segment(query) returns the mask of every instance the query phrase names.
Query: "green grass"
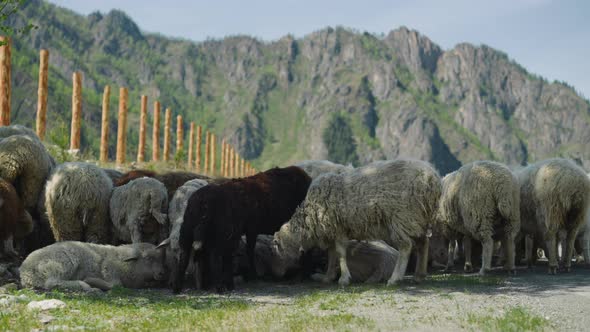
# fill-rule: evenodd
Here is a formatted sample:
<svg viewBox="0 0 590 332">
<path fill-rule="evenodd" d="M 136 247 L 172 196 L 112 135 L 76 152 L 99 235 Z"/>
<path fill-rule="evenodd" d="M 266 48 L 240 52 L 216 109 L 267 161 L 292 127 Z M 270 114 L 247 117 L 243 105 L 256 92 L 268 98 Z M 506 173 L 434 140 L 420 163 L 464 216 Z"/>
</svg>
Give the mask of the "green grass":
<svg viewBox="0 0 590 332">
<path fill-rule="evenodd" d="M 488 331 L 518 332 L 523 331 L 544 331 L 549 325 L 547 320 L 530 312 L 526 308 L 520 307 L 514 307 L 505 312 L 503 315 L 497 317 L 486 315 L 480 315 L 468 314 L 467 319 L 467 323 L 476 327 L 477 330 Z"/>
<path fill-rule="evenodd" d="M 175 296 L 159 291 L 137 291 L 121 288 L 116 288 L 107 294 L 93 295 L 60 292 L 56 291 L 41 294 L 28 290 L 14 291 L 13 295 L 25 295 L 31 300 L 58 299 L 67 303 L 67 308 L 54 310 L 44 313 L 55 318 L 45 327 L 39 320 L 41 313 L 28 311 L 24 302 L 0 311 L 0 331 L 26 331 L 45 328 L 52 326 L 60 330 L 71 328 L 104 331 L 124 331 L 197 330 L 202 331 L 225 330 L 282 330 L 297 331 L 320 330 L 355 330 L 372 328 L 374 324 L 370 319 L 357 316 L 344 310 L 336 310 L 351 299 L 346 293 L 320 291 L 299 297 L 291 305 L 281 306 L 271 306 L 252 302 L 247 300 L 209 294 L 197 296 Z"/>
</svg>

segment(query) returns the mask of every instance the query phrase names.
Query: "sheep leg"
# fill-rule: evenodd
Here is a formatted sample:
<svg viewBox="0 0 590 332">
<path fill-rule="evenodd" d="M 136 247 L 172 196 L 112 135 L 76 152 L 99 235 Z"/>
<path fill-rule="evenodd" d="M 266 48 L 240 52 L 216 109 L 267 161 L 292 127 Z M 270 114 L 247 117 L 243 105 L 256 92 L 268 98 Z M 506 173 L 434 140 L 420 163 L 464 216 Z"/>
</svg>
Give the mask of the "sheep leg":
<svg viewBox="0 0 590 332">
<path fill-rule="evenodd" d="M 428 264 L 429 237 L 423 237 L 418 244 L 418 249 L 416 266 L 414 278 L 414 282 L 420 282 L 424 280 L 427 274 Z"/>
<path fill-rule="evenodd" d="M 491 264 L 493 253 L 494 243 L 493 238 L 489 237 L 483 240 L 482 243 L 483 248 L 482 253 L 482 264 L 481 268 L 479 272 L 479 275 L 483 276 L 484 275 L 491 270 Z"/>
<path fill-rule="evenodd" d="M 403 280 L 407 267 L 412 249 L 412 245 L 410 241 L 402 247 L 400 245 L 399 254 L 399 258 L 397 262 L 393 272 L 390 278 L 387 283 L 389 287 L 390 286 L 394 285 Z"/>
<path fill-rule="evenodd" d="M 224 287 L 229 291 L 233 291 L 235 287 L 234 288 L 233 267 L 233 256 L 231 252 L 232 251 L 228 252 L 225 252 L 222 257 L 222 270 L 224 282 Z"/>
<path fill-rule="evenodd" d="M 565 254 L 564 258 L 565 262 L 564 267 L 566 272 L 571 272 L 571 266 L 575 243 L 580 228 L 583 224 L 585 218 L 585 214 L 580 214 L 576 219 L 572 228 L 567 231 L 566 243 Z"/>
<path fill-rule="evenodd" d="M 214 250 L 210 253 L 209 258 L 211 280 L 213 281 L 217 293 L 222 293 L 227 290 L 225 277 L 223 269 L 223 256 Z"/>
<path fill-rule="evenodd" d="M 81 280 L 61 280 L 53 278 L 50 278 L 45 281 L 44 288 L 48 290 L 55 289 L 67 290 L 72 291 L 96 292 L 100 292 L 100 289 L 92 287 L 87 283 Z"/>
<path fill-rule="evenodd" d="M 6 240 L 2 241 L 2 249 L 0 252 L 0 258 L 4 258 L 5 257 L 11 260 L 15 260 L 18 259 L 19 255 L 18 254 L 14 248 L 13 243 L 13 237 L 11 234 Z"/>
<path fill-rule="evenodd" d="M 330 248 L 328 251 L 328 257 L 327 270 L 325 274 L 317 273 L 312 275 L 311 278 L 316 281 L 319 281 L 325 283 L 330 283 L 336 278 L 337 274 L 337 254 L 334 248 Z"/>
<path fill-rule="evenodd" d="M 471 258 L 471 246 L 472 248 L 471 238 L 467 236 L 464 236 L 463 240 L 464 254 L 465 257 L 464 272 L 469 273 L 473 272 L 473 270 Z"/>
<path fill-rule="evenodd" d="M 175 274 L 175 278 L 172 284 L 172 289 L 175 294 L 178 294 L 182 290 L 185 272 L 187 268 L 189 260 L 190 254 L 190 250 L 181 249 L 179 260 L 177 264 Z"/>
<path fill-rule="evenodd" d="M 586 265 L 590 265 L 590 229 L 586 229 L 586 230 L 582 238 L 582 249 L 583 253 L 584 261 Z"/>
<path fill-rule="evenodd" d="M 338 282 L 340 286 L 346 286 L 350 284 L 351 276 L 350 272 L 347 265 L 346 256 L 346 240 L 340 240 L 335 242 L 335 250 L 338 256 L 341 274 Z"/>
<path fill-rule="evenodd" d="M 529 235 L 525 236 L 525 260 L 528 268 L 532 268 L 533 266 L 533 251 L 535 250 L 534 246 L 534 242 L 532 238 Z"/>
<path fill-rule="evenodd" d="M 103 244 L 106 243 L 110 243 L 109 235 L 109 231 L 110 227 L 104 222 L 109 220 L 108 211 L 106 214 L 103 212 L 91 211 L 86 213 L 88 214 L 87 218 L 90 219 L 86 225 L 86 235 L 85 233 L 86 242 Z"/>
<path fill-rule="evenodd" d="M 504 248 L 504 261 L 505 259 L 504 269 L 508 271 L 509 274 L 516 274 L 515 267 L 515 234 L 506 234 L 502 245 Z"/>
<path fill-rule="evenodd" d="M 546 248 L 547 250 L 546 255 L 548 258 L 548 273 L 551 274 L 556 274 L 558 265 L 557 258 L 557 253 L 556 238 L 557 234 L 548 234 L 547 237 L 546 244 Z"/>
<path fill-rule="evenodd" d="M 100 289 L 100 290 L 107 291 L 112 289 L 114 285 L 102 279 L 98 278 L 94 278 L 90 277 L 90 278 L 83 279 L 85 283 L 92 287 Z"/>
<path fill-rule="evenodd" d="M 456 240 L 452 240 L 454 239 L 447 241 L 448 243 L 448 253 L 447 262 L 446 266 L 444 270 L 446 271 L 450 271 L 454 266 L 454 260 L 455 252 Z"/>
</svg>

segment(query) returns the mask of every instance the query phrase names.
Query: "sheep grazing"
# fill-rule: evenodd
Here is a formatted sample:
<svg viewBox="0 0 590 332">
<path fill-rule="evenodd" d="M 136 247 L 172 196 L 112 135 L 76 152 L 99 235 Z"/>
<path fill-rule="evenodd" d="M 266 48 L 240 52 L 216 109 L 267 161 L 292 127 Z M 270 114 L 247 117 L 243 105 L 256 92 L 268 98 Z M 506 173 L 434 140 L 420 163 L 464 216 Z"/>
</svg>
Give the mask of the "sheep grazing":
<svg viewBox="0 0 590 332">
<path fill-rule="evenodd" d="M 590 180 L 584 171 L 572 161 L 564 159 L 549 159 L 525 167 L 516 171 L 520 186 L 521 231 L 526 235 L 530 235 L 544 245 L 544 249 L 549 261 L 549 274 L 555 274 L 558 268 L 557 253 L 557 236 L 560 231 L 564 231 L 566 235 L 565 242 L 565 256 L 564 267 L 566 271 L 570 270 L 575 240 L 579 230 L 583 227 L 590 204 Z M 531 258 L 531 252 L 527 250 L 527 258 Z"/>
<path fill-rule="evenodd" d="M 153 171 L 147 170 L 133 170 L 116 179 L 115 186 L 120 186 L 125 184 L 134 179 L 142 177 L 151 177 L 156 179 L 163 183 L 166 187 L 169 199 L 172 199 L 176 190 L 188 181 L 195 179 L 201 179 L 206 180 L 211 178 L 206 176 L 189 172 L 171 172 L 159 174 Z"/>
<path fill-rule="evenodd" d="M 180 253 L 179 236 L 181 227 L 184 220 L 184 215 L 190 196 L 196 191 L 207 185 L 207 181 L 200 179 L 195 179 L 188 181 L 175 192 L 174 196 L 170 201 L 168 212 L 168 216 L 170 223 L 170 234 L 169 238 L 162 242 L 158 247 L 166 246 L 167 248 L 166 254 L 167 266 L 171 272 L 169 284 L 171 285 L 175 277 L 174 273 L 175 269 L 175 265 L 179 258 Z"/>
<path fill-rule="evenodd" d="M 293 165 L 302 168 L 313 180 L 324 173 L 342 173 L 347 172 L 355 168 L 350 165 L 347 166 L 335 163 L 325 160 L 304 160 Z"/>
<path fill-rule="evenodd" d="M 133 180 L 124 185 L 115 188 L 112 193 L 110 200 L 110 214 L 111 220 L 114 226 L 114 239 L 115 243 L 139 243 L 144 242 L 157 244 L 167 237 L 168 229 L 167 213 L 168 209 L 168 199 L 165 186 L 159 181 L 155 179 L 147 177 L 137 179 Z"/>
<path fill-rule="evenodd" d="M 505 269 L 513 274 L 515 268 L 514 257 L 514 244 L 515 238 L 520 229 L 520 194 L 518 180 L 507 167 L 499 163 L 490 161 L 479 161 L 462 166 L 459 170 L 445 176 L 442 181 L 443 187 L 442 195 L 439 204 L 438 217 L 444 229 L 443 233 L 452 240 L 457 240 L 457 234 L 464 234 L 465 266 L 466 273 L 471 271 L 471 239 L 475 239 L 481 242 L 483 247 L 482 258 L 482 264 L 479 274 L 483 275 L 491 269 L 491 264 L 495 238 L 501 239 L 505 249 Z M 453 257 L 454 241 L 449 245 L 449 257 Z"/>
<path fill-rule="evenodd" d="M 18 256 L 13 247 L 13 236 L 17 238 L 21 238 L 30 233 L 33 229 L 33 222 L 31 216 L 25 209 L 13 186 L 8 182 L 0 178 L 0 241 L 3 241 L 2 249 L 0 251 L 0 257 L 5 256 L 15 258 Z"/>
<path fill-rule="evenodd" d="M 0 140 L 0 178 L 4 179 L 13 185 L 24 206 L 32 215 L 36 214 L 36 208 L 39 198 L 52 166 L 51 159 L 46 149 L 40 141 L 24 135 L 14 135 Z"/>
<path fill-rule="evenodd" d="M 352 277 L 347 264 L 346 244 L 349 239 L 362 240 L 382 240 L 399 250 L 399 258 L 387 284 L 394 284 L 403 279 L 412 249 L 417 248 L 418 261 L 415 276 L 418 282 L 426 276 L 428 253 L 428 237 L 435 221 L 435 214 L 441 192 L 441 182 L 438 174 L 431 165 L 421 161 L 405 159 L 396 160 L 375 162 L 342 174 L 327 173 L 314 180 L 309 189 L 306 199 L 294 214 L 288 224 L 282 226 L 274 237 L 274 249 L 278 255 L 284 255 L 287 248 L 284 243 L 299 242 L 303 251 L 315 246 L 329 250 L 329 258 L 330 262 L 339 261 L 341 273 L 339 284 L 348 285 Z M 327 273 L 323 281 L 330 282 L 336 277 L 336 273 Z"/>
<path fill-rule="evenodd" d="M 56 241 L 81 241 L 99 243 L 110 243 L 110 237 L 109 202 L 113 185 L 111 180 L 104 171 L 92 164 L 79 162 L 69 162 L 57 166 L 50 176 L 45 189 L 45 206 L 52 231 Z"/>
<path fill-rule="evenodd" d="M 154 245 L 143 243 L 139 244 L 118 246 L 102 245 L 72 241 L 66 241 L 53 244 L 31 253 L 20 266 L 21 283 L 23 287 L 49 290 L 54 288 L 78 291 L 90 291 L 109 290 L 114 286 L 121 286 L 129 288 L 143 288 L 157 286 L 166 279 L 166 272 L 163 264 L 165 251 L 156 249 Z"/>
<path fill-rule="evenodd" d="M 250 276 L 254 274 L 254 251 L 258 234 L 271 234 L 287 221 L 306 195 L 311 179 L 302 169 L 292 166 L 285 168 L 274 168 L 246 178 L 235 179 L 219 184 L 210 184 L 196 191 L 190 198 L 184 216 L 184 221 L 181 227 L 179 239 L 180 247 L 180 256 L 175 273 L 176 279 L 173 283 L 173 290 L 178 293 L 181 289 L 184 273 L 188 264 L 191 247 L 195 249 L 201 263 L 205 256 L 209 263 L 202 267 L 210 271 L 210 278 L 215 284 L 217 291 L 233 288 L 233 261 L 232 256 L 237 249 L 242 234 L 246 234 Z"/>
</svg>

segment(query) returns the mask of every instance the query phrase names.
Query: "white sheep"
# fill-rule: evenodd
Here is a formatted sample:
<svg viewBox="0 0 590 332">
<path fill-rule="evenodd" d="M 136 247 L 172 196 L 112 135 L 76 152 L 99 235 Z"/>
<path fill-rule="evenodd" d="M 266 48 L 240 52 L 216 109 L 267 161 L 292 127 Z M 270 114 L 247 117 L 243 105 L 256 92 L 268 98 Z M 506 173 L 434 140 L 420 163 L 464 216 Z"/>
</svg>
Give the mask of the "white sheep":
<svg viewBox="0 0 590 332">
<path fill-rule="evenodd" d="M 326 160 L 305 160 L 297 163 L 294 165 L 301 168 L 313 179 L 314 179 L 323 174 L 332 172 L 335 173 L 342 173 L 347 172 L 355 168 L 350 165 L 343 165 L 339 164 Z"/>
<path fill-rule="evenodd" d="M 457 233 L 465 235 L 463 243 L 465 252 L 465 272 L 471 272 L 471 239 L 475 239 L 481 242 L 483 247 L 482 256 L 482 266 L 479 273 L 483 275 L 490 270 L 494 245 L 494 238 L 500 238 L 505 248 L 505 268 L 512 273 L 515 269 L 514 258 L 514 241 L 517 234 L 520 230 L 520 195 L 518 179 L 512 173 L 509 168 L 499 163 L 490 161 L 479 161 L 462 166 L 459 170 L 445 176 L 442 181 L 443 187 L 437 216 L 443 225 L 444 233 L 452 240 L 457 240 Z M 454 241 L 451 241 L 449 248 L 449 264 L 453 256 Z"/>
<path fill-rule="evenodd" d="M 20 268 L 21 284 L 25 287 L 43 289 L 48 290 L 58 288 L 79 291 L 87 291 L 108 290 L 115 286 L 121 286 L 131 288 L 145 288 L 159 285 L 166 278 L 166 271 L 163 263 L 165 251 L 156 249 L 154 245 L 145 243 L 119 246 L 101 245 L 72 241 L 66 241 L 53 244 L 35 251 L 26 258 Z"/>
<path fill-rule="evenodd" d="M 37 139 L 22 135 L 13 135 L 0 140 L 0 177 L 13 184 L 25 208 L 34 215 L 36 210 L 37 203 L 51 169 L 52 165 L 51 159 L 44 145 Z"/>
<path fill-rule="evenodd" d="M 69 162 L 57 166 L 50 176 L 45 189 L 45 207 L 51 228 L 56 241 L 82 241 L 98 243 L 110 243 L 111 239 L 110 234 L 111 230 L 109 218 L 109 201 L 113 185 L 111 179 L 98 167 L 90 163 L 76 162 Z"/>
<path fill-rule="evenodd" d="M 304 251 L 316 245 L 323 249 L 329 249 L 329 258 L 331 262 L 338 258 L 341 272 L 339 284 L 346 285 L 350 282 L 351 276 L 346 260 L 346 244 L 348 240 L 381 240 L 398 249 L 400 255 L 388 284 L 394 284 L 403 279 L 412 249 L 417 248 L 418 261 L 415 276 L 417 282 L 426 276 L 428 253 L 428 237 L 435 221 L 435 214 L 441 192 L 441 182 L 438 174 L 430 164 L 421 161 L 405 159 L 375 162 L 342 174 L 329 173 L 322 175 L 313 181 L 308 191 L 307 197 L 288 223 L 275 234 L 274 249 L 280 256 L 285 247 L 284 242 L 299 241 Z M 335 271 L 328 271 L 323 281 L 328 282 L 335 279 L 336 275 Z"/>
<path fill-rule="evenodd" d="M 168 236 L 168 222 L 167 218 L 168 206 L 168 197 L 166 188 L 163 183 L 153 178 L 144 177 L 133 180 L 126 184 L 115 188 L 112 193 L 110 201 L 110 214 L 111 220 L 114 226 L 114 240 L 124 243 L 135 243 L 146 242 L 156 244 Z"/>
<path fill-rule="evenodd" d="M 520 184 L 521 230 L 524 234 L 533 236 L 544 244 L 544 250 L 548 258 L 549 274 L 555 274 L 558 268 L 557 251 L 557 236 L 560 231 L 565 231 L 565 270 L 570 271 L 576 236 L 584 224 L 590 204 L 590 180 L 584 170 L 569 160 L 556 158 L 535 163 L 515 171 Z M 530 263 L 531 251 L 527 250 L 526 256 Z"/>
<path fill-rule="evenodd" d="M 158 247 L 166 247 L 166 264 L 168 268 L 172 272 L 170 276 L 170 283 L 174 278 L 175 265 L 180 256 L 180 248 L 179 241 L 180 229 L 184 220 L 184 214 L 190 197 L 195 192 L 209 183 L 205 180 L 201 179 L 194 179 L 187 182 L 176 190 L 169 204 L 168 211 L 168 216 L 170 224 L 170 234 L 168 238 L 161 243 Z M 197 284 L 200 285 L 200 277 L 195 273 L 195 279 Z M 195 267 L 191 266 L 187 269 L 190 271 L 194 271 Z"/>
</svg>

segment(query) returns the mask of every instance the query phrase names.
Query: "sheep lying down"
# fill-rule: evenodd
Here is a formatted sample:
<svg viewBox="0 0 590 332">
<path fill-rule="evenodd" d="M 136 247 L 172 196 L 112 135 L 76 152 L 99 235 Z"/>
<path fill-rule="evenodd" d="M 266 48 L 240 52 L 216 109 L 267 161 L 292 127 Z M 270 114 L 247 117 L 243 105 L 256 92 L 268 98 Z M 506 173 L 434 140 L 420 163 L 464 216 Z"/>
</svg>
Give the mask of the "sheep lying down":
<svg viewBox="0 0 590 332">
<path fill-rule="evenodd" d="M 65 241 L 56 243 L 33 252 L 25 259 L 20 268 L 22 286 L 48 290 L 55 288 L 78 291 L 88 291 L 109 290 L 114 286 L 121 286 L 129 288 L 143 288 L 156 286 L 162 283 L 166 278 L 166 271 L 164 265 L 164 250 L 158 249 L 152 244 L 144 243 L 118 246 L 102 245 L 72 241 Z"/>
</svg>

